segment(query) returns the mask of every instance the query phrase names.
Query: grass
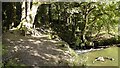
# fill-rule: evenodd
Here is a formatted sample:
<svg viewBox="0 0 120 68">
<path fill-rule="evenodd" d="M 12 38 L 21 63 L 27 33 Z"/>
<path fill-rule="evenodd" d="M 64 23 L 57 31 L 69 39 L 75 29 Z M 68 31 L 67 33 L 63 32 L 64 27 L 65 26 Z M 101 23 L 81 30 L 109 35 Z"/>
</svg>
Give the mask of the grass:
<svg viewBox="0 0 120 68">
<path fill-rule="evenodd" d="M 87 61 L 82 63 L 88 66 L 118 66 L 118 47 L 109 47 L 111 48 L 103 49 L 105 50 L 91 52 L 79 55 L 80 58 L 84 60 L 85 60 Z M 114 58 L 115 60 L 114 61 L 108 60 L 104 61 L 106 62 L 96 61 L 94 64 L 93 62 L 97 56 L 98 57 L 101 56 L 105 57 L 105 56 Z"/>
</svg>

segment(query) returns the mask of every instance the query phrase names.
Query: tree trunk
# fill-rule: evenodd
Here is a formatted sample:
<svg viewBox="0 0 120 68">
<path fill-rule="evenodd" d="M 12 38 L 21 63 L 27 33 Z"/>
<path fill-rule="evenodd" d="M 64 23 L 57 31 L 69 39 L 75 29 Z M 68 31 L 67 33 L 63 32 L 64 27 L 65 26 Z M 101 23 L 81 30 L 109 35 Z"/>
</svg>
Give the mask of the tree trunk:
<svg viewBox="0 0 120 68">
<path fill-rule="evenodd" d="M 32 29 L 35 18 L 36 14 L 37 14 L 37 10 L 40 4 L 39 2 L 35 3 L 37 2 L 33 2 L 31 7 L 31 2 L 27 2 L 26 4 L 25 0 L 22 4 L 22 15 L 20 24 L 17 26 L 17 29 L 24 29 L 22 28 L 29 30 L 31 30 Z M 25 8 L 26 8 L 26 9 L 25 10 Z"/>
<path fill-rule="evenodd" d="M 93 45 L 91 43 L 93 42 L 89 40 L 86 38 L 86 36 L 89 32 L 87 31 L 91 31 L 90 30 L 89 26 L 90 28 L 89 24 L 90 26 L 89 22 L 88 18 L 89 20 L 89 16 L 91 13 L 95 8 L 95 7 L 90 8 L 88 7 L 93 5 L 90 5 L 95 3 L 88 3 L 85 7 L 84 5 L 83 14 L 82 12 L 83 18 L 83 22 L 84 20 L 83 25 L 84 25 L 83 28 L 81 35 L 81 38 L 82 42 L 85 46 L 88 45 Z M 89 9 L 88 10 L 88 8 L 89 8 Z"/>
<path fill-rule="evenodd" d="M 120 19 L 119 17 L 118 29 L 118 34 L 120 37 Z"/>
<path fill-rule="evenodd" d="M 49 4 L 49 8 L 48 12 L 49 18 L 49 25 L 51 22 L 51 4 Z"/>
<path fill-rule="evenodd" d="M 118 28 L 118 41 L 120 41 L 120 19 L 119 17 Z"/>
</svg>

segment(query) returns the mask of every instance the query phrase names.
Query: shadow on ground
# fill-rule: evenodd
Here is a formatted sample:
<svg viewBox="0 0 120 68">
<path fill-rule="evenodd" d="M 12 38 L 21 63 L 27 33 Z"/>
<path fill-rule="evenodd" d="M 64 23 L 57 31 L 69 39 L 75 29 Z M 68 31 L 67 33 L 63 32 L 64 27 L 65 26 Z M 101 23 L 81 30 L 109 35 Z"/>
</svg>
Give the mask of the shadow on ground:
<svg viewBox="0 0 120 68">
<path fill-rule="evenodd" d="M 61 41 L 49 40 L 47 35 L 42 35 L 37 37 L 23 36 L 15 34 L 9 33 L 10 32 L 3 34 L 3 46 L 7 47 L 7 52 L 8 50 L 7 54 L 3 55 L 3 60 L 4 60 L 11 57 L 14 59 L 16 59 L 16 63 L 20 63 L 24 64 L 28 66 L 59 66 L 68 65 L 67 62 L 68 58 L 70 57 L 68 53 L 67 53 L 63 50 L 59 48 L 58 48 L 56 44 L 60 42 Z"/>
</svg>

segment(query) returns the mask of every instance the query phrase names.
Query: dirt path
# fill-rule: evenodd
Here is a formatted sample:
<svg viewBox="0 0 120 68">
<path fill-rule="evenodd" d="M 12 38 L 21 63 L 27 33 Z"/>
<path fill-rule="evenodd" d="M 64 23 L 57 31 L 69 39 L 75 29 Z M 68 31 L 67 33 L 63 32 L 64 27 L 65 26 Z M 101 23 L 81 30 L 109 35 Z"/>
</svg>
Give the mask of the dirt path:
<svg viewBox="0 0 120 68">
<path fill-rule="evenodd" d="M 58 47 L 57 44 L 61 41 L 50 40 L 48 39 L 48 35 L 42 35 L 37 37 L 33 37 L 27 36 L 28 37 L 17 35 L 18 34 L 13 34 L 8 32 L 8 33 L 3 34 L 3 46 L 7 46 L 8 48 L 8 53 L 3 56 L 4 59 L 6 59 L 6 57 L 10 57 L 10 55 L 13 59 L 17 59 L 16 62 L 16 63 L 20 63 L 24 64 L 28 66 L 60 66 L 67 65 L 66 61 L 67 61 L 69 57 L 70 57 L 68 53 L 67 53 L 63 50 Z"/>
</svg>

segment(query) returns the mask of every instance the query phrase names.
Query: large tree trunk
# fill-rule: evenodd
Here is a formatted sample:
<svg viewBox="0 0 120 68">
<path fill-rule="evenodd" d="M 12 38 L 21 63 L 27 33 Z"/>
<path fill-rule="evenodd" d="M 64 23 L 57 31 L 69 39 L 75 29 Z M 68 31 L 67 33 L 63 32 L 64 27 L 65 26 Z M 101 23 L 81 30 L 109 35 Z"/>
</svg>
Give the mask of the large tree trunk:
<svg viewBox="0 0 120 68">
<path fill-rule="evenodd" d="M 84 12 L 82 13 L 83 15 L 83 22 L 84 20 L 83 25 L 84 25 L 83 28 L 81 35 L 82 46 L 88 47 L 86 46 L 91 45 L 92 45 L 92 41 L 88 40 L 86 37 L 86 36 L 88 33 L 89 29 L 88 28 L 89 22 L 88 18 L 89 20 L 89 16 L 95 7 L 91 8 L 88 9 L 90 10 L 86 9 L 89 7 L 87 6 L 93 3 L 88 3 L 88 5 L 84 7 L 84 11 L 83 9 Z"/>
<path fill-rule="evenodd" d="M 31 7 L 31 2 L 25 2 L 25 0 L 22 4 L 22 15 L 20 24 L 17 26 L 17 29 L 24 29 L 31 30 L 32 29 L 35 18 L 36 14 L 37 14 L 37 10 L 39 6 L 41 3 L 37 2 L 32 2 L 32 6 Z"/>
</svg>

